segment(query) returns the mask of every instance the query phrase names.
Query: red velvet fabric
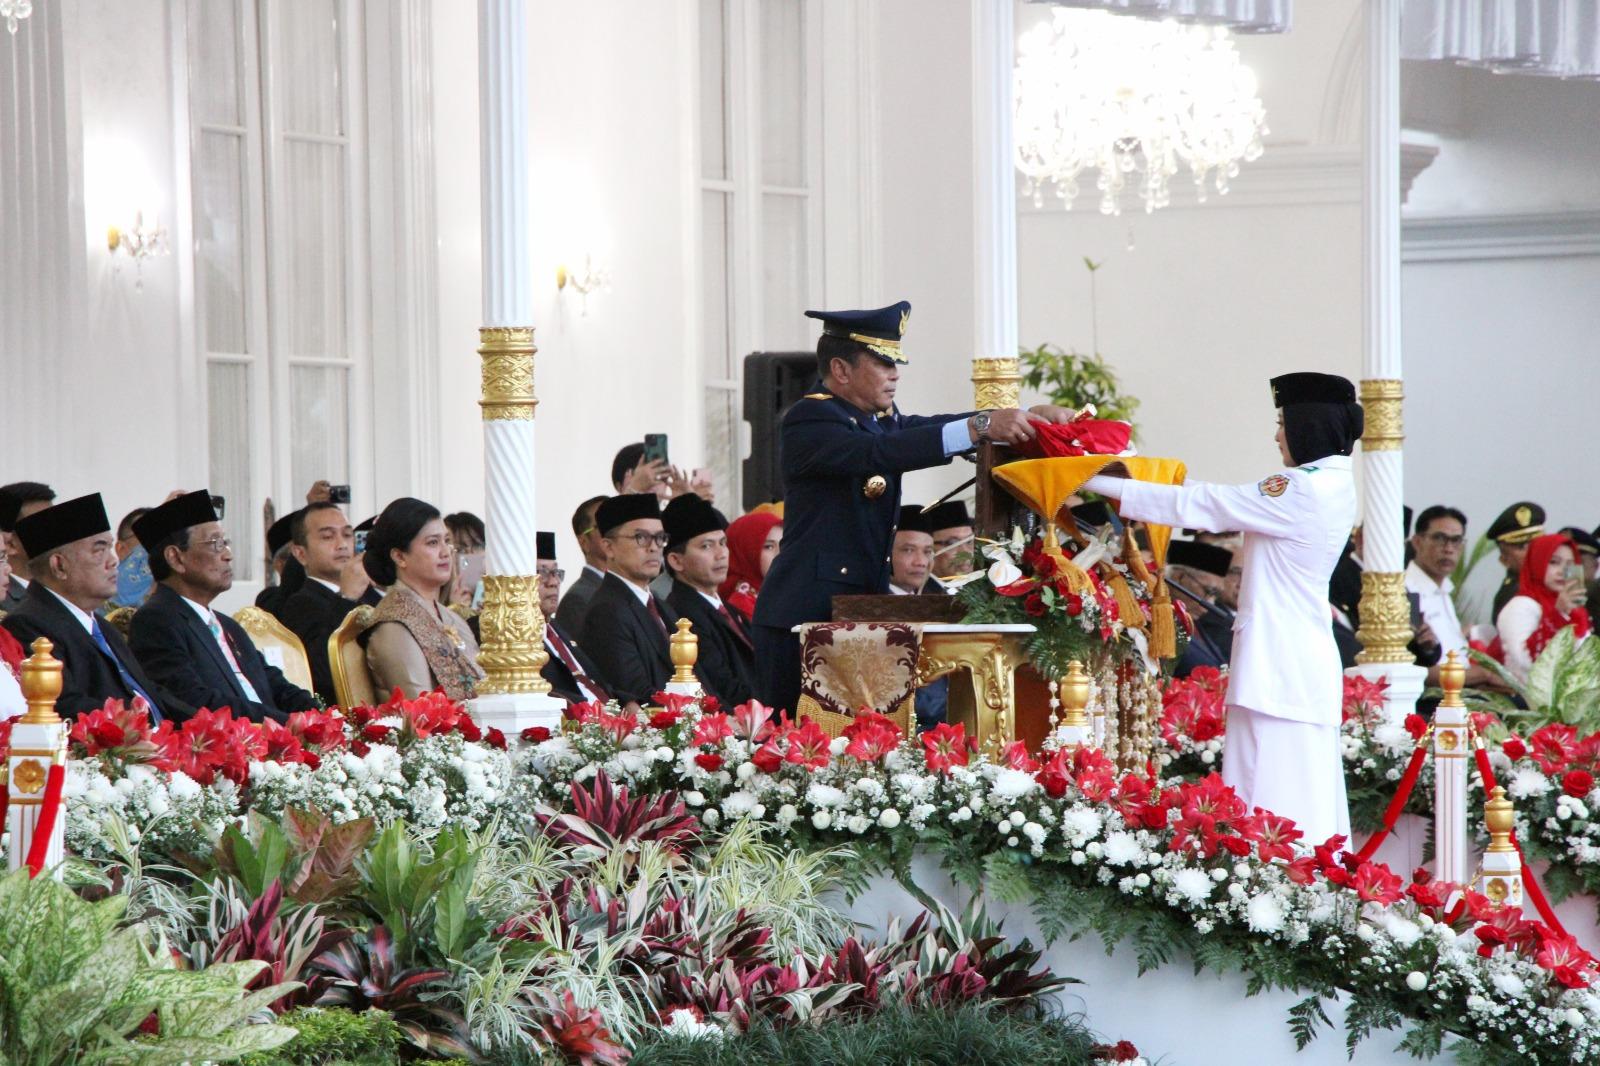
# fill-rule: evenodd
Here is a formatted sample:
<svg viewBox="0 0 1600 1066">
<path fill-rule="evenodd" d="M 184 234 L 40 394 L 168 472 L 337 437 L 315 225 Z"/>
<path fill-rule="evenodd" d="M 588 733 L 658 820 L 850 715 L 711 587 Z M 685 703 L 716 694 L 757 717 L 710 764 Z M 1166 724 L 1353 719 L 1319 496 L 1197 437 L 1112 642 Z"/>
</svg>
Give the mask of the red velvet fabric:
<svg viewBox="0 0 1600 1066">
<path fill-rule="evenodd" d="M 1131 429 L 1129 423 L 1083 417 L 1070 423 L 1058 424 L 1030 419 L 1037 434 L 1033 440 L 1017 445 L 1016 450 L 1028 458 L 1047 458 L 1092 455 L 1118 455 L 1130 447 Z"/>
</svg>

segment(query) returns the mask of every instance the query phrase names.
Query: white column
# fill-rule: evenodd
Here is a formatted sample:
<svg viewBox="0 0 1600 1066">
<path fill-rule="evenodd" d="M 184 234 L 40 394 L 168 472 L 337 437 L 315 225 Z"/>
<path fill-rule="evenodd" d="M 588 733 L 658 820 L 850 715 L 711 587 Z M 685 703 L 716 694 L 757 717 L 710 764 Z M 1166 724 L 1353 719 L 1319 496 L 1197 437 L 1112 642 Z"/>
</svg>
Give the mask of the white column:
<svg viewBox="0 0 1600 1066">
<path fill-rule="evenodd" d="M 487 536 L 481 662 L 487 674 L 472 710 L 482 724 L 498 726 L 513 740 L 525 726 L 558 722 L 563 702 L 552 697 L 538 672 L 546 660 L 537 596 L 532 281 L 528 196 L 525 0 L 479 0 L 479 45 L 483 319 L 480 353 L 483 358 L 483 414 L 485 435 Z"/>
<path fill-rule="evenodd" d="M 1014 12 L 1010 0 L 971 0 L 974 167 L 974 303 L 973 376 L 977 408 L 1017 406 L 1018 301 L 1016 267 L 1016 183 L 1013 136 L 1013 73 L 1015 50 Z"/>
<path fill-rule="evenodd" d="M 1432 755 L 1435 772 L 1435 878 L 1464 885 L 1469 882 L 1472 874 L 1468 827 L 1468 760 L 1473 757 L 1467 726 L 1467 711 L 1461 698 L 1466 664 L 1452 651 L 1440 672 L 1444 696 L 1435 712 Z"/>
<path fill-rule="evenodd" d="M 1409 610 L 1403 587 L 1403 485 L 1401 392 L 1402 372 L 1400 280 L 1400 0 L 1365 0 L 1368 60 L 1365 170 L 1363 196 L 1365 345 L 1361 394 L 1368 422 L 1362 450 L 1364 485 L 1361 622 L 1358 636 L 1364 646 L 1354 673 L 1388 679 L 1390 711 L 1411 710 L 1420 696 L 1427 672 L 1416 666 L 1406 646 L 1411 636 Z"/>
</svg>

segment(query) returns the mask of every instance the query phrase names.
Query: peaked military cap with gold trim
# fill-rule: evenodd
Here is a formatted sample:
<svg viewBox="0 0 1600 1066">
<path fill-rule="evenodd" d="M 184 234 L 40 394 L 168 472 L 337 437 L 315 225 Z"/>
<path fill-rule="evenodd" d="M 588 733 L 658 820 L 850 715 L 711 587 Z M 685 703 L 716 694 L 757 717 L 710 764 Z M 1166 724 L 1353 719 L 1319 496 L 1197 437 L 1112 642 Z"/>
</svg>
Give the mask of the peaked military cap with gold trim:
<svg viewBox="0 0 1600 1066">
<path fill-rule="evenodd" d="M 829 311 L 807 310 L 805 316 L 822 321 L 824 335 L 846 338 L 862 345 L 875 356 L 889 363 L 903 365 L 909 362 L 902 353 L 901 342 L 907 328 L 911 306 L 908 301 L 901 301 L 886 307 L 868 310 Z"/>
<path fill-rule="evenodd" d="M 1488 538 L 1500 543 L 1518 544 L 1527 542 L 1544 533 L 1545 509 L 1530 501 L 1522 501 L 1509 506 L 1491 523 L 1485 533 Z"/>
</svg>

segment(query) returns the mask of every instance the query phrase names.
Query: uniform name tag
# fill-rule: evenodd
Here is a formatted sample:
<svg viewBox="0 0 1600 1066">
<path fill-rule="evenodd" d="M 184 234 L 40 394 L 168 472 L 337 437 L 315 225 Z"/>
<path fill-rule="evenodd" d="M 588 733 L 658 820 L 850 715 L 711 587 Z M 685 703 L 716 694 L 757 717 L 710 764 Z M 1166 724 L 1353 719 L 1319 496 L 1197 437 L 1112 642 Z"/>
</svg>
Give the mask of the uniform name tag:
<svg viewBox="0 0 1600 1066">
<path fill-rule="evenodd" d="M 1258 490 L 1262 496 L 1275 498 L 1282 496 L 1289 486 L 1291 480 L 1285 475 L 1279 474 L 1268 477 L 1258 484 Z"/>
</svg>

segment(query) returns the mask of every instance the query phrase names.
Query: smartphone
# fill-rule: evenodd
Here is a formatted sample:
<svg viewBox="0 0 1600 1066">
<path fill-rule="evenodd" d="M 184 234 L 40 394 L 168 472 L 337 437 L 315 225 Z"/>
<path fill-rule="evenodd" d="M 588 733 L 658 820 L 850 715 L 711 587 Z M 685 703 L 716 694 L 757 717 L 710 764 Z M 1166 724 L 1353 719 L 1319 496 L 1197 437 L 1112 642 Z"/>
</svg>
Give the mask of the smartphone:
<svg viewBox="0 0 1600 1066">
<path fill-rule="evenodd" d="M 666 433 L 650 433 L 645 435 L 643 442 L 644 446 L 643 462 L 647 464 L 658 462 L 668 463 L 668 441 Z"/>
<path fill-rule="evenodd" d="M 225 497 L 218 495 L 211 495 L 210 500 L 214 513 L 219 521 L 225 516 Z"/>
<path fill-rule="evenodd" d="M 485 552 L 471 552 L 460 556 L 458 579 L 461 585 L 470 594 L 484 575 L 486 559 Z"/>
<path fill-rule="evenodd" d="M 341 485 L 331 485 L 329 491 L 329 502 L 341 505 L 348 505 L 351 500 L 351 487 L 347 484 Z"/>
<path fill-rule="evenodd" d="M 369 530 L 361 530 L 354 533 L 354 553 L 358 555 L 365 553 Z"/>
</svg>

